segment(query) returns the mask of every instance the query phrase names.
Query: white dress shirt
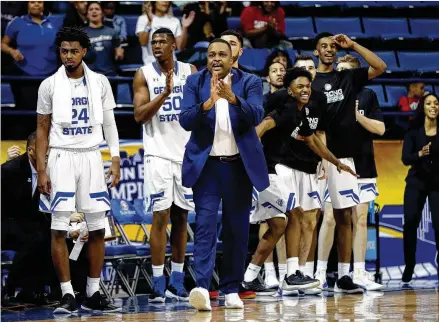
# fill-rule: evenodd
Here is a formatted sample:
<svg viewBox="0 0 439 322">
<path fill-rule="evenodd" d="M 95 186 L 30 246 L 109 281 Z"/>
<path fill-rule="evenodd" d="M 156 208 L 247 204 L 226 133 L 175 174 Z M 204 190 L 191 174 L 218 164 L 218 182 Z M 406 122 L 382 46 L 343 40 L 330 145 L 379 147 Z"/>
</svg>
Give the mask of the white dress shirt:
<svg viewBox="0 0 439 322">
<path fill-rule="evenodd" d="M 32 174 L 32 196 L 34 195 L 37 185 L 37 172 L 30 161 L 29 162 L 31 168 Z"/>
<path fill-rule="evenodd" d="M 216 119 L 215 128 L 214 139 L 212 149 L 210 153 L 211 156 L 230 156 L 235 155 L 239 153 L 232 129 L 229 111 L 229 104 L 226 99 L 220 98 L 215 104 Z M 227 77 L 224 79 L 227 81 Z"/>
</svg>

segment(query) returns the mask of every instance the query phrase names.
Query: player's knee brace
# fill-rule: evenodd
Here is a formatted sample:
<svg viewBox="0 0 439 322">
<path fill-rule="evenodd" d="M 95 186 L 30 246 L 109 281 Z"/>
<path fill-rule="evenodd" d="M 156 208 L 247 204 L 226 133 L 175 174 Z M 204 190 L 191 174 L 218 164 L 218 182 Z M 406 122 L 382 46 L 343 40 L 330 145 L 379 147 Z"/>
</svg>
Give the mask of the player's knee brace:
<svg viewBox="0 0 439 322">
<path fill-rule="evenodd" d="M 53 212 L 52 215 L 51 229 L 54 230 L 64 231 L 68 231 L 69 229 L 70 220 L 71 212 Z"/>
<path fill-rule="evenodd" d="M 87 224 L 88 230 L 91 231 L 95 231 L 103 229 L 105 229 L 105 212 L 98 212 L 94 213 L 85 213 L 85 217 Z"/>
</svg>

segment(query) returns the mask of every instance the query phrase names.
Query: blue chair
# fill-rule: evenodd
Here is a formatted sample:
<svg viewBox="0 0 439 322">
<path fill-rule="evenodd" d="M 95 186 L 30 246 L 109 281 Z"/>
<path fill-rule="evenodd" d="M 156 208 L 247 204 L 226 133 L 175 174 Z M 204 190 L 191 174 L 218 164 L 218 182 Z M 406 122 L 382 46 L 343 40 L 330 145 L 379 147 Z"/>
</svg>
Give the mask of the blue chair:
<svg viewBox="0 0 439 322">
<path fill-rule="evenodd" d="M 439 95 L 439 85 L 435 85 L 434 88 L 434 92 L 437 94 L 435 95 Z"/>
<path fill-rule="evenodd" d="M 228 28 L 232 30 L 236 30 L 240 29 L 241 22 L 240 17 L 228 17 L 227 20 Z"/>
<path fill-rule="evenodd" d="M 291 39 L 299 39 L 297 38 L 304 39 L 313 38 L 317 35 L 314 31 L 313 22 L 311 17 L 306 17 L 302 18 L 286 18 L 285 20 L 286 32 L 286 36 Z"/>
<path fill-rule="evenodd" d="M 252 71 L 258 72 L 263 71 L 265 64 L 266 60 L 270 53 L 269 49 L 245 49 L 243 52 L 242 56 L 240 58 L 240 64 L 244 66 Z"/>
<path fill-rule="evenodd" d="M 375 54 L 379 56 L 385 62 L 387 66 L 387 70 L 386 73 L 397 72 L 401 71 L 401 68 L 398 66 L 395 54 L 393 51 L 375 51 Z M 350 54 L 356 57 L 360 60 L 362 67 L 366 67 L 370 65 L 364 60 L 364 58 L 357 53 L 351 50 Z"/>
<path fill-rule="evenodd" d="M 139 17 L 139 15 L 124 15 L 123 17 L 125 18 L 127 29 L 127 37 L 132 36 L 136 37 L 136 29 L 137 21 Z"/>
<path fill-rule="evenodd" d="M 378 102 L 379 102 L 379 106 L 384 109 L 387 108 L 392 107 L 385 99 L 385 97 L 383 87 L 382 85 L 368 85 L 366 87 L 374 91 L 377 96 Z"/>
<path fill-rule="evenodd" d="M 411 9 L 418 8 L 433 7 L 437 7 L 439 6 L 437 2 L 438 1 L 393 1 L 391 2 L 390 2 L 393 8 L 398 9 Z"/>
<path fill-rule="evenodd" d="M 124 65 L 120 65 L 119 68 L 122 72 L 136 72 L 138 68 L 142 67 L 144 65 L 140 64 L 122 64 Z"/>
<path fill-rule="evenodd" d="M 2 250 L 1 253 L 1 265 L 8 265 L 12 264 L 12 262 L 15 256 L 16 252 L 12 250 Z"/>
<path fill-rule="evenodd" d="M 2 83 L 1 86 L 1 106 L 4 107 L 15 107 L 15 102 L 14 97 L 12 92 L 11 87 L 9 83 Z"/>
<path fill-rule="evenodd" d="M 328 7 L 338 6 L 339 4 L 338 2 L 322 1 L 299 1 L 297 2 L 292 2 L 296 5 L 304 8 L 311 7 L 315 8 Z"/>
<path fill-rule="evenodd" d="M 391 39 L 412 38 L 412 36 L 409 32 L 407 20 L 406 18 L 363 18 L 363 24 L 366 37 L 375 37 L 385 39 Z"/>
<path fill-rule="evenodd" d="M 133 102 L 133 100 L 131 96 L 130 85 L 131 84 L 125 83 L 119 83 L 117 87 L 117 107 L 128 107 L 132 106 Z"/>
<path fill-rule="evenodd" d="M 363 8 L 378 7 L 382 5 L 379 3 L 383 3 L 383 1 L 377 1 L 379 2 L 371 1 L 345 1 L 347 2 L 343 2 L 343 7 L 348 8 Z"/>
<path fill-rule="evenodd" d="M 341 17 L 334 18 L 315 18 L 317 33 L 325 32 L 329 32 L 335 34 L 343 33 L 350 36 L 352 38 L 364 38 L 365 35 L 362 31 L 360 19 L 356 17 L 343 18 Z"/>
<path fill-rule="evenodd" d="M 409 20 L 411 28 L 412 35 L 418 37 L 425 38 L 427 37 L 431 39 L 439 39 L 439 19 L 420 19 L 410 18 Z"/>
<path fill-rule="evenodd" d="M 433 85 L 429 84 L 425 84 L 424 87 L 425 92 L 434 93 L 434 90 Z"/>
<path fill-rule="evenodd" d="M 417 71 L 421 73 L 439 73 L 439 52 L 403 52 L 399 51 L 398 54 L 400 65 L 402 69 L 407 70 L 413 71 Z"/>
<path fill-rule="evenodd" d="M 396 107 L 400 98 L 407 95 L 407 89 L 405 86 L 397 85 L 386 85 L 385 87 L 386 91 L 387 99 L 388 102 L 391 107 Z"/>
</svg>

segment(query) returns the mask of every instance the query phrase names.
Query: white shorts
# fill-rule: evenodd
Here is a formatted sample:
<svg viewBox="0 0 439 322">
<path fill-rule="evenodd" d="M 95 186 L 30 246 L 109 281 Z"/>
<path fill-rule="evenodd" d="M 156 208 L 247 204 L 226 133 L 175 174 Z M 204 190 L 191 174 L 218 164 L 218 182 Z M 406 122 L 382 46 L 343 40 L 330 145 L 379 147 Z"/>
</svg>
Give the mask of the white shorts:
<svg viewBox="0 0 439 322">
<path fill-rule="evenodd" d="M 281 217 L 286 218 L 285 213 L 297 207 L 296 197 L 294 191 L 293 193 L 290 186 L 289 188 L 277 174 L 269 174 L 269 178 L 270 184 L 268 188 L 261 192 L 259 192 L 255 189 L 253 189 L 253 200 L 252 209 L 250 215 L 250 223 L 254 224 L 263 222 L 274 217 Z"/>
<path fill-rule="evenodd" d="M 327 179 L 323 179 L 325 180 L 319 180 L 319 190 L 322 201 L 322 205 L 321 210 L 324 211 L 325 205 L 324 206 L 325 202 L 331 202 L 330 201 L 330 199 L 327 184 Z M 329 201 L 328 200 L 329 198 Z"/>
<path fill-rule="evenodd" d="M 145 156 L 144 161 L 145 208 L 149 211 L 162 211 L 170 208 L 173 203 L 184 210 L 194 211 L 194 206 L 192 189 L 184 187 L 182 184 L 182 164 L 158 157 L 152 156 Z"/>
<path fill-rule="evenodd" d="M 358 182 L 357 178 L 349 173 L 343 171 L 339 173 L 336 168 L 334 164 L 329 164 L 328 169 L 328 191 L 330 199 L 325 200 L 328 202 L 332 202 L 333 209 L 343 209 L 355 206 L 360 203 L 359 194 Z M 348 165 L 351 169 L 355 171 L 355 166 L 354 162 L 352 158 L 343 158 L 339 160 L 344 164 Z"/>
<path fill-rule="evenodd" d="M 376 178 L 371 178 L 373 179 L 358 179 L 358 184 L 360 195 L 360 203 L 367 203 L 375 200 L 378 196 L 379 194 L 378 189 L 376 183 Z"/>
<path fill-rule="evenodd" d="M 278 175 L 286 182 L 293 182 L 293 186 L 295 187 L 296 199 L 300 207 L 305 211 L 317 209 L 321 209 L 322 205 L 322 201 L 320 195 L 320 189 L 319 182 L 317 174 L 310 174 L 297 170 L 288 167 L 280 164 L 277 164 L 275 168 Z"/>
<path fill-rule="evenodd" d="M 51 181 L 52 189 L 50 199 L 50 212 L 71 212 L 92 213 L 106 211 L 110 210 L 110 201 L 106 183 L 104 170 L 101 153 L 98 149 L 85 152 L 81 152 L 52 148 L 49 154 L 47 172 Z"/>
</svg>

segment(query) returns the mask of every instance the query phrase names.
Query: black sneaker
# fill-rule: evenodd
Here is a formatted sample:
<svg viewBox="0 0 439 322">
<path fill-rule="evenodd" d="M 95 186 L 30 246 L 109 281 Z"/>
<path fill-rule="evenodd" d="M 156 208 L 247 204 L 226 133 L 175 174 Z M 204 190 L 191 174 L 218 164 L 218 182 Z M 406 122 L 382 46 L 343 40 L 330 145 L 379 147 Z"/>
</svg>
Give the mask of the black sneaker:
<svg viewBox="0 0 439 322">
<path fill-rule="evenodd" d="M 347 275 L 346 275 L 338 279 L 336 283 L 335 282 L 334 292 L 339 293 L 346 293 L 350 294 L 363 293 L 363 289 L 358 285 L 353 282 L 352 278 Z"/>
<path fill-rule="evenodd" d="M 69 314 L 76 313 L 78 312 L 75 298 L 72 294 L 68 293 L 66 293 L 62 298 L 60 305 L 52 312 L 55 314 Z"/>
<path fill-rule="evenodd" d="M 82 309 L 88 311 L 102 311 L 102 313 L 110 313 L 119 312 L 123 309 L 122 308 L 112 304 L 105 298 L 102 297 L 99 291 L 97 291 L 90 297 L 86 297 L 84 301 L 81 306 Z"/>
<path fill-rule="evenodd" d="M 268 296 L 275 295 L 277 292 L 278 287 L 269 287 L 264 283 L 260 281 L 258 277 L 256 277 L 253 281 L 249 282 L 245 282 L 245 281 L 242 282 L 242 286 L 245 291 L 249 291 L 253 292 L 258 296 Z"/>
<path fill-rule="evenodd" d="M 315 279 L 303 274 L 300 270 L 297 270 L 296 273 L 286 277 L 283 282 L 282 286 L 282 290 L 289 291 L 293 291 L 295 290 L 312 288 L 316 287 L 320 285 L 320 281 L 317 279 Z"/>
</svg>

